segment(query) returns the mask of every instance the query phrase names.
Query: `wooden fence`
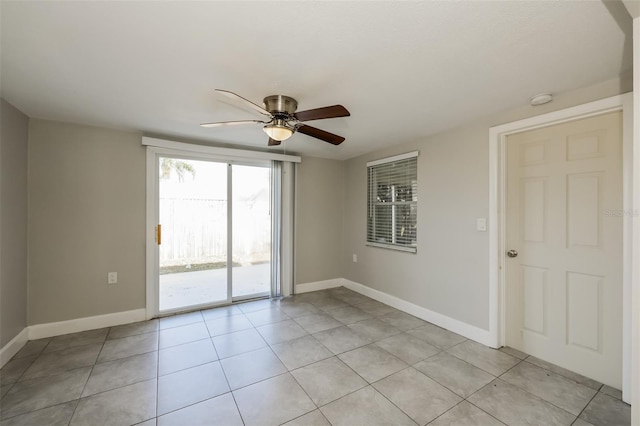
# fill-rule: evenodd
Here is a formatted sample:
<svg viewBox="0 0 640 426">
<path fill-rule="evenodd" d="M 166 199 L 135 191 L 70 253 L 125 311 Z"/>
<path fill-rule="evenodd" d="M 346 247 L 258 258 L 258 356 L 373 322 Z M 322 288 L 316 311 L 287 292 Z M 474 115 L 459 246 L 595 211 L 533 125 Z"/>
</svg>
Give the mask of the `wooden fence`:
<svg viewBox="0 0 640 426">
<path fill-rule="evenodd" d="M 160 266 L 167 266 L 226 261 L 227 251 L 227 200 L 161 198 L 159 204 L 162 229 L 162 244 L 160 248 Z M 269 206 L 267 202 L 244 201 L 235 201 L 233 223 L 233 262 L 247 264 L 268 261 L 270 257 L 270 246 L 271 232 Z"/>
</svg>

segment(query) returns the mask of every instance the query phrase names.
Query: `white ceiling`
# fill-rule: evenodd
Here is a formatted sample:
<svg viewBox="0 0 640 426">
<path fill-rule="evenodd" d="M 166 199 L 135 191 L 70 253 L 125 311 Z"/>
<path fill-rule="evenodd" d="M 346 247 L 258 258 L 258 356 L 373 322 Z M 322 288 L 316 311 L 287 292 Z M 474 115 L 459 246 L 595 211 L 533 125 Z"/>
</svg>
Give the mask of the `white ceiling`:
<svg viewBox="0 0 640 426">
<path fill-rule="evenodd" d="M 630 17 L 618 12 L 622 4 L 597 1 L 545 1 L 291 2 L 180 2 L 1 2 L 1 93 L 4 98 L 31 117 L 142 131 L 152 134 L 264 148 L 268 139 L 258 125 L 205 129 L 198 126 L 202 122 L 263 118 L 257 114 L 213 93 L 213 88 L 229 89 L 259 104 L 266 95 L 285 94 L 297 99 L 301 110 L 342 103 L 352 116 L 309 123 L 347 138 L 337 147 L 298 133 L 280 147 L 292 152 L 328 158 L 345 159 L 389 145 L 417 140 L 500 110 L 526 105 L 531 95 L 547 91 L 558 93 L 614 78 L 631 69 Z"/>
</svg>

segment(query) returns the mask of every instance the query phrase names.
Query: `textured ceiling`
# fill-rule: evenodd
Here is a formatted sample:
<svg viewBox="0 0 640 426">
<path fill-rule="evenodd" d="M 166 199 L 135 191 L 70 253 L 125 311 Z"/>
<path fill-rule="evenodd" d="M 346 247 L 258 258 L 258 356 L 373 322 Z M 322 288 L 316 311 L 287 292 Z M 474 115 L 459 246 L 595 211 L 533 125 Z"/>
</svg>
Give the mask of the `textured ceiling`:
<svg viewBox="0 0 640 426">
<path fill-rule="evenodd" d="M 262 118 L 257 114 L 213 93 L 214 87 L 233 91 L 259 104 L 266 95 L 283 94 L 297 98 L 301 110 L 340 103 L 351 111 L 352 117 L 317 121 L 311 124 L 346 137 L 344 144 L 336 147 L 298 133 L 279 148 L 307 155 L 344 159 L 397 143 L 413 141 L 494 112 L 525 105 L 531 95 L 547 91 L 558 93 L 614 78 L 631 68 L 630 30 L 631 20 L 620 2 L 581 1 L 331 2 L 10 2 L 1 2 L 1 96 L 31 117 L 118 128 L 140 130 L 152 134 L 265 148 L 267 139 L 259 125 L 208 129 L 198 127 L 201 122 Z"/>
</svg>

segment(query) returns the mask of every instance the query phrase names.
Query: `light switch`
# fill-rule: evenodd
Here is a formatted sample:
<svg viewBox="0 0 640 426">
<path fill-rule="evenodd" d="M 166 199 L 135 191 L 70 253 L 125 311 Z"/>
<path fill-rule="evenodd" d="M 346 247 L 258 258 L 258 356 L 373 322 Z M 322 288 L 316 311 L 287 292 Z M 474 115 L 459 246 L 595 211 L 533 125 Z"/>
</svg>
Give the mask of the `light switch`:
<svg viewBox="0 0 640 426">
<path fill-rule="evenodd" d="M 486 232 L 487 230 L 486 218 L 477 218 L 477 231 Z"/>
</svg>

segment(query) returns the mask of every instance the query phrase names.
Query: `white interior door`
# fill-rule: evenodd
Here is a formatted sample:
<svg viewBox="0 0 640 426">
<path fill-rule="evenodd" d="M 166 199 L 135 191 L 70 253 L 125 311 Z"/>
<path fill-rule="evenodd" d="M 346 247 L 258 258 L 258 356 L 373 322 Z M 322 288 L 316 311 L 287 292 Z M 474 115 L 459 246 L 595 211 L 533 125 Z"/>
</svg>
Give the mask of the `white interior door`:
<svg viewBox="0 0 640 426">
<path fill-rule="evenodd" d="M 620 389 L 622 384 L 622 237 L 621 113 L 617 112 L 510 135 L 507 140 L 506 249 L 517 251 L 517 257 L 506 257 L 506 293 L 505 337 L 507 345 Z"/>
</svg>

